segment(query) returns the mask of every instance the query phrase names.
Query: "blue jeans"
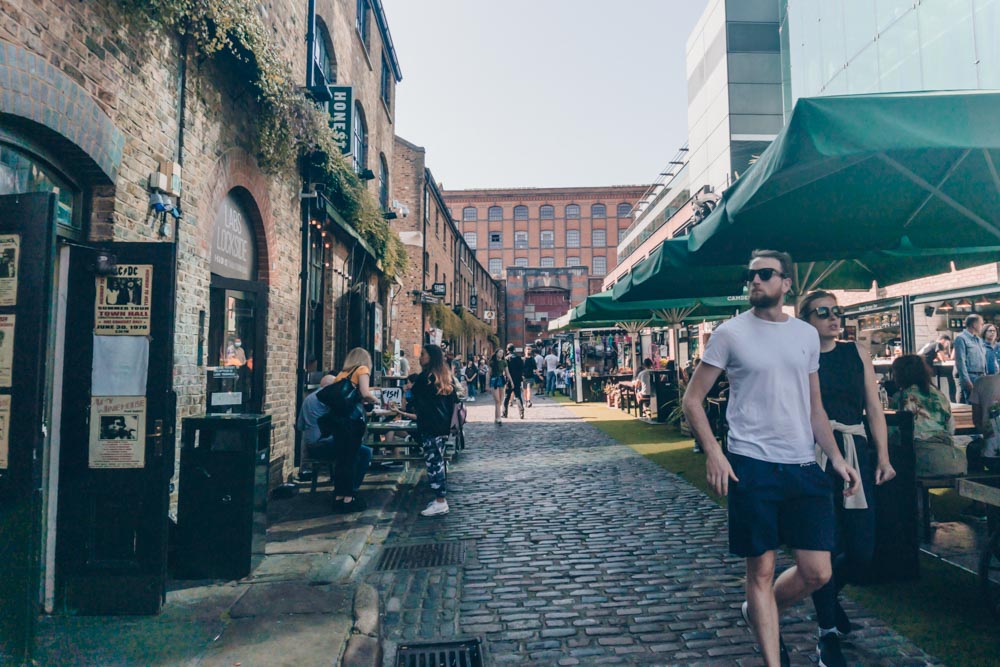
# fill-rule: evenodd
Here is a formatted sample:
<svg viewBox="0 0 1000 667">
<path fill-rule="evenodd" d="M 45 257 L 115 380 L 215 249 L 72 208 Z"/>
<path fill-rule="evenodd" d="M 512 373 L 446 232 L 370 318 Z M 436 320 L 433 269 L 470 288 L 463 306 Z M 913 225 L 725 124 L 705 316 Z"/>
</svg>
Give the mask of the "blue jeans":
<svg viewBox="0 0 1000 667">
<path fill-rule="evenodd" d="M 476 388 L 477 380 L 467 380 L 466 384 L 468 388 L 468 396 L 473 398 L 477 395 Z"/>
<path fill-rule="evenodd" d="M 546 393 L 550 395 L 555 395 L 556 373 L 553 369 L 546 372 Z"/>
</svg>

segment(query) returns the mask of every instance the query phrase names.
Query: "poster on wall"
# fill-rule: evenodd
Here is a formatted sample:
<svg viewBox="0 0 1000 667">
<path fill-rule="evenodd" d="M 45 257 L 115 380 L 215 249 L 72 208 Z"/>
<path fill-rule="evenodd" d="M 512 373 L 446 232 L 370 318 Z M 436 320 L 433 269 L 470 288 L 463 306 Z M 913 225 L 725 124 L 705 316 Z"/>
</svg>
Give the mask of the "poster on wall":
<svg viewBox="0 0 1000 667">
<path fill-rule="evenodd" d="M 10 407 L 11 395 L 0 395 L 0 470 L 4 470 L 8 468 L 9 464 L 9 445 L 8 432 L 10 420 Z"/>
<path fill-rule="evenodd" d="M 19 267 L 19 255 L 20 235 L 14 234 L 0 235 L 0 306 L 15 306 L 17 297 L 17 278 Z"/>
<path fill-rule="evenodd" d="M 0 387 L 11 387 L 12 383 L 12 369 L 15 326 L 15 314 L 4 314 L 0 316 Z"/>
<path fill-rule="evenodd" d="M 97 278 L 97 295 L 95 301 L 95 326 L 94 333 L 100 335 L 122 335 L 135 336 L 148 335 L 150 331 L 150 312 L 153 265 L 118 265 L 116 276 L 103 276 Z"/>
<path fill-rule="evenodd" d="M 383 352 L 383 316 L 382 307 L 376 304 L 374 307 L 374 324 L 373 347 L 376 352 Z"/>
<path fill-rule="evenodd" d="M 145 464 L 145 442 L 146 396 L 122 397 L 109 397 L 93 396 L 91 402 L 89 456 L 89 469 L 120 469 L 143 468 Z"/>
</svg>

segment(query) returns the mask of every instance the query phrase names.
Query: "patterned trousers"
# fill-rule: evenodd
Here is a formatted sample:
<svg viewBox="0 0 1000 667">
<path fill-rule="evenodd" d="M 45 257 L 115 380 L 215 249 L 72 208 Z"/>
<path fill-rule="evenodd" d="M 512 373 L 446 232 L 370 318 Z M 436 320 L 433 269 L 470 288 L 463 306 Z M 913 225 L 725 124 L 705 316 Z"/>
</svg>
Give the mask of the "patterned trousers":
<svg viewBox="0 0 1000 667">
<path fill-rule="evenodd" d="M 421 441 L 422 450 L 427 469 L 428 481 L 437 498 L 445 498 L 447 493 L 444 454 L 448 436 L 424 436 Z"/>
</svg>

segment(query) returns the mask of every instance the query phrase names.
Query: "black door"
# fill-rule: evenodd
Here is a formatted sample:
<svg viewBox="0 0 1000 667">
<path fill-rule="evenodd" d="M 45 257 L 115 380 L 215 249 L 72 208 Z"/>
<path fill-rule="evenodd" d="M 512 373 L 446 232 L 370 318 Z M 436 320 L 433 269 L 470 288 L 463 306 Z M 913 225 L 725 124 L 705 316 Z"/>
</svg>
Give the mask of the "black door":
<svg viewBox="0 0 1000 667">
<path fill-rule="evenodd" d="M 172 388 L 174 274 L 174 245 L 169 243 L 114 243 L 107 247 L 117 258 L 117 269 L 111 277 L 97 278 L 98 250 L 77 247 L 71 248 L 66 321 L 66 337 L 56 565 L 57 602 L 63 612 L 83 614 L 155 614 L 160 608 L 165 590 L 169 484 L 174 467 L 175 398 Z M 143 356 L 135 351 L 148 338 L 147 380 L 143 389 L 140 379 L 130 387 L 127 374 L 110 384 L 103 374 L 105 368 L 124 369 Z M 117 326 L 105 305 L 124 316 Z M 116 326 L 126 335 L 106 335 Z M 148 337 L 141 334 L 144 321 L 148 321 Z M 99 319 L 94 313 L 99 305 L 103 311 Z M 92 378 L 105 386 L 92 387 Z"/>
<path fill-rule="evenodd" d="M 5 664 L 7 658 L 18 665 L 30 645 L 36 616 L 39 612 L 39 566 L 41 515 L 41 466 L 45 433 L 45 376 L 48 327 L 51 313 L 54 252 L 53 246 L 55 199 L 54 195 L 38 194 L 0 196 L 0 305 L 0 409 L 0 562 L 4 565 L 0 579 L 0 664 Z"/>
</svg>

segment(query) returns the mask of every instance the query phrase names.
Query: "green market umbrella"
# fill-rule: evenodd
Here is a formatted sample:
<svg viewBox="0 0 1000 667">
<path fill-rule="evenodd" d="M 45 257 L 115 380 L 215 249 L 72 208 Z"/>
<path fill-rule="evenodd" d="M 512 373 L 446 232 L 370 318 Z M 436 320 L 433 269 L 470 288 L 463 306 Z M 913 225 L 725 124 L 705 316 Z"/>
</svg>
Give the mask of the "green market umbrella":
<svg viewBox="0 0 1000 667">
<path fill-rule="evenodd" d="M 876 94 L 799 99 L 785 128 L 762 155 L 724 194 L 717 208 L 691 231 L 688 246 L 705 263 L 742 265 L 755 247 L 788 250 L 797 261 L 851 258 L 872 250 L 893 250 L 909 245 L 916 248 L 971 248 L 1000 245 L 1000 91 L 967 91 Z"/>
</svg>

